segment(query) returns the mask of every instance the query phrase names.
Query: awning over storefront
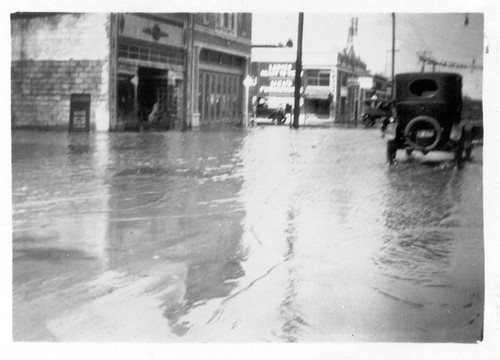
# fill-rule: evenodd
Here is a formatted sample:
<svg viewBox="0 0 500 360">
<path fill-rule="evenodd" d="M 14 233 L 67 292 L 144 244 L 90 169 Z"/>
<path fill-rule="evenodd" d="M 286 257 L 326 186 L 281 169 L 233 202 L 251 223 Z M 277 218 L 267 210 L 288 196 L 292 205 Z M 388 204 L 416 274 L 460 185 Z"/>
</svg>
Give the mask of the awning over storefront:
<svg viewBox="0 0 500 360">
<path fill-rule="evenodd" d="M 327 100 L 331 97 L 331 93 L 329 88 L 321 87 L 308 86 L 305 90 L 303 96 L 307 99 Z"/>
<path fill-rule="evenodd" d="M 119 64 L 118 67 L 118 73 L 119 75 L 123 75 L 133 77 L 137 74 L 137 66 L 125 64 Z"/>
</svg>

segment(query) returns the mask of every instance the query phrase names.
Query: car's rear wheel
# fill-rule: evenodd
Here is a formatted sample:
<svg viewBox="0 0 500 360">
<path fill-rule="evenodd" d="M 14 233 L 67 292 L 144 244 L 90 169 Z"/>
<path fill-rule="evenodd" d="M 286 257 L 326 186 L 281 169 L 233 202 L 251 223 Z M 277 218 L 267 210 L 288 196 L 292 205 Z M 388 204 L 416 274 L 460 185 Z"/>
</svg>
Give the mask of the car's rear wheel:
<svg viewBox="0 0 500 360">
<path fill-rule="evenodd" d="M 423 151 L 425 153 L 432 150 L 437 146 L 441 139 L 442 128 L 437 120 L 428 116 L 417 116 L 410 121 L 405 127 L 404 134 L 406 141 L 412 148 Z"/>
</svg>

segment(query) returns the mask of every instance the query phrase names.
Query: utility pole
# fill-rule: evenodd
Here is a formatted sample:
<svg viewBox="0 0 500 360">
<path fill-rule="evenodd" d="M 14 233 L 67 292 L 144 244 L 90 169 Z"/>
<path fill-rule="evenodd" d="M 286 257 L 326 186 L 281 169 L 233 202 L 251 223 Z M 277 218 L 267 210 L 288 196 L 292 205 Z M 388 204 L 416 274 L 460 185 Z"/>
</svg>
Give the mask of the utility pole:
<svg viewBox="0 0 500 360">
<path fill-rule="evenodd" d="M 302 47 L 303 25 L 303 21 L 304 13 L 300 11 L 299 15 L 298 28 L 297 56 L 295 74 L 294 104 L 294 109 L 293 128 L 297 129 L 299 127 L 300 105 L 300 93 L 301 83 L 302 61 Z"/>
<path fill-rule="evenodd" d="M 392 88 L 391 94 L 393 98 L 395 95 L 395 13 L 392 13 L 392 70 L 391 72 Z"/>
<path fill-rule="evenodd" d="M 384 72 L 384 76 L 389 77 L 388 71 L 388 67 L 389 63 L 388 58 L 390 56 L 388 56 L 392 51 L 392 49 L 387 49 L 386 52 L 385 61 Z M 400 51 L 399 49 L 395 49 L 394 52 L 396 52 L 396 53 Z"/>
<path fill-rule="evenodd" d="M 425 72 L 425 66 L 427 58 L 426 57 L 426 51 L 423 52 L 422 60 L 422 64 L 421 71 L 422 73 Z"/>
</svg>

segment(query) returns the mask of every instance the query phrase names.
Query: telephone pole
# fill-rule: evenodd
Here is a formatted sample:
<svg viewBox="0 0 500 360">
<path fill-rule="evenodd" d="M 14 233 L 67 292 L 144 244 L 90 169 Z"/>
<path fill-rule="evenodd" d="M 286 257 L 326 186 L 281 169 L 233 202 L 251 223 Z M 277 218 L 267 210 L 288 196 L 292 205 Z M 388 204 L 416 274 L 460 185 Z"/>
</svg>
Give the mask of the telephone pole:
<svg viewBox="0 0 500 360">
<path fill-rule="evenodd" d="M 391 94 L 393 98 L 395 95 L 395 46 L 395 13 L 392 13 L 392 68 L 391 72 L 392 88 Z"/>
<path fill-rule="evenodd" d="M 300 105 L 300 93 L 301 83 L 302 61 L 302 47 L 303 25 L 303 21 L 304 13 L 300 12 L 299 14 L 298 29 L 297 56 L 295 70 L 295 78 L 294 101 L 294 107 L 293 128 L 297 129 L 299 127 Z"/>
</svg>

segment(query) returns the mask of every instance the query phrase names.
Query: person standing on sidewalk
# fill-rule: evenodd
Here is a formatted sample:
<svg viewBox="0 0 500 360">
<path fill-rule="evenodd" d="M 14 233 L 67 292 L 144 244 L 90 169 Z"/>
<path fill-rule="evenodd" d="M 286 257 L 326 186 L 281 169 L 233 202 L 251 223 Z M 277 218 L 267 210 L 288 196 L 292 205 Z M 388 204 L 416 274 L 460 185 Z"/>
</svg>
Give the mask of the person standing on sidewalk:
<svg viewBox="0 0 500 360">
<path fill-rule="evenodd" d="M 288 115 L 286 114 L 290 114 L 290 120 L 291 122 L 292 114 L 292 105 L 288 103 L 286 103 L 285 108 L 285 117 L 286 119 Z"/>
</svg>

